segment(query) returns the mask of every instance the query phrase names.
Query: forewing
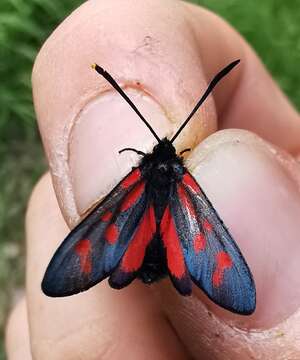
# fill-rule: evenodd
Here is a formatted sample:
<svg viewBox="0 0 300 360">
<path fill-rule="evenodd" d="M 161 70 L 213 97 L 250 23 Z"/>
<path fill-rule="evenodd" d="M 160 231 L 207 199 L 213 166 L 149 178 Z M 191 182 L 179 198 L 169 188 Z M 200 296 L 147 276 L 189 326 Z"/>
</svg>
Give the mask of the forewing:
<svg viewBox="0 0 300 360">
<path fill-rule="evenodd" d="M 111 275 L 109 279 L 109 283 L 111 287 L 115 288 L 120 289 L 126 286 L 134 280 L 143 263 L 146 251 L 146 250 L 156 231 L 156 224 L 154 208 L 151 202 L 151 198 L 150 201 L 147 201 L 146 209 L 140 221 L 137 225 L 133 236 L 128 247 L 125 252 L 118 266 Z"/>
<path fill-rule="evenodd" d="M 57 250 L 47 268 L 42 284 L 42 288 L 45 294 L 49 296 L 68 296 L 86 290 L 110 275 L 117 266 L 129 245 L 131 241 L 147 207 L 147 202 L 145 188 L 145 183 L 142 178 L 140 169 L 136 168 L 123 179 L 109 194 L 78 226 L 73 229 Z"/>
<path fill-rule="evenodd" d="M 172 216 L 175 220 L 176 228 L 181 230 L 176 233 L 180 238 L 186 265 L 193 281 L 199 287 L 217 304 L 231 311 L 241 314 L 250 314 L 255 310 L 256 302 L 255 285 L 250 271 L 240 251 L 235 242 L 206 196 L 192 176 L 187 171 L 183 177 L 182 182 L 178 183 L 175 192 L 170 198 L 170 208 Z"/>
<path fill-rule="evenodd" d="M 182 239 L 180 224 L 173 215 L 177 215 L 176 206 L 174 195 L 176 196 L 176 185 L 174 182 L 170 188 L 169 202 L 166 207 L 160 225 L 160 232 L 163 245 L 164 245 L 169 275 L 173 284 L 179 293 L 183 295 L 191 295 L 192 287 L 190 276 L 186 266 L 184 255 L 184 250 L 181 239 Z"/>
</svg>

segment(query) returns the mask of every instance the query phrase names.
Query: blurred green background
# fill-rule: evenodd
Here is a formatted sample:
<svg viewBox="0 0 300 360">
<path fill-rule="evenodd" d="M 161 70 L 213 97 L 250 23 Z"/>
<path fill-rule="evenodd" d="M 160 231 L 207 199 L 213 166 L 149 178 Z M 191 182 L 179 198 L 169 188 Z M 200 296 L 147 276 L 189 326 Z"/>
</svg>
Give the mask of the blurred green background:
<svg viewBox="0 0 300 360">
<path fill-rule="evenodd" d="M 46 167 L 36 126 L 32 104 L 30 79 L 33 62 L 38 50 L 44 41 L 62 19 L 84 1 L 77 0 L 0 0 L 0 7 L 0 359 L 5 359 L 3 347 L 3 328 L 11 304 L 21 291 L 24 280 L 24 214 L 27 200 L 33 186 Z M 205 6 L 223 16 L 244 35 L 253 46 L 280 85 L 299 110 L 300 107 L 300 73 L 299 69 L 300 59 L 300 13 L 298 0 L 254 0 L 250 1 L 232 0 L 199 0 L 194 2 Z"/>
</svg>

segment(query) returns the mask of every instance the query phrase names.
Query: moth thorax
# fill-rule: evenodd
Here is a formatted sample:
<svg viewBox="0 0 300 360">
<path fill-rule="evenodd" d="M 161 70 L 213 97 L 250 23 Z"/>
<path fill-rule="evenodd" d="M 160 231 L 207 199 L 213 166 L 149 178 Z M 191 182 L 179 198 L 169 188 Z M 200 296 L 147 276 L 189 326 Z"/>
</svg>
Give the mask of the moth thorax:
<svg viewBox="0 0 300 360">
<path fill-rule="evenodd" d="M 169 173 L 169 168 L 170 168 L 169 164 L 165 163 L 160 163 L 159 165 L 158 163 L 157 170 L 163 174 L 167 173 L 168 171 Z"/>
</svg>

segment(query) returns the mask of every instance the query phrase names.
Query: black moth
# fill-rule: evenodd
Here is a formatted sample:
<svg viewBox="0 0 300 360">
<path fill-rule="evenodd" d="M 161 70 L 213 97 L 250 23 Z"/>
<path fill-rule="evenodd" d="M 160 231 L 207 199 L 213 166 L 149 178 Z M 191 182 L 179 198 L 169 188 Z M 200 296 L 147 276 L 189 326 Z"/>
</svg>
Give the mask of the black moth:
<svg viewBox="0 0 300 360">
<path fill-rule="evenodd" d="M 199 185 L 184 165 L 182 155 L 178 156 L 172 144 L 219 81 L 240 62 L 237 60 L 229 64 L 215 76 L 189 116 L 171 139 L 160 139 L 133 103 L 110 75 L 98 65 L 94 65 L 94 69 L 108 81 L 130 105 L 149 129 L 158 142 L 151 153 L 147 154 L 131 148 L 127 148 L 120 151 L 134 151 L 142 156 L 139 166 L 134 168 L 96 207 L 93 211 L 74 228 L 63 242 L 56 252 L 47 268 L 42 284 L 43 293 L 54 297 L 71 295 L 88 289 L 108 276 L 111 287 L 121 289 L 137 278 L 149 284 L 162 278 L 168 274 L 178 292 L 183 295 L 191 294 L 193 283 L 203 290 L 211 300 L 226 309 L 244 315 L 253 313 L 256 305 L 255 285 L 250 271 L 239 249 L 214 208 Z"/>
</svg>

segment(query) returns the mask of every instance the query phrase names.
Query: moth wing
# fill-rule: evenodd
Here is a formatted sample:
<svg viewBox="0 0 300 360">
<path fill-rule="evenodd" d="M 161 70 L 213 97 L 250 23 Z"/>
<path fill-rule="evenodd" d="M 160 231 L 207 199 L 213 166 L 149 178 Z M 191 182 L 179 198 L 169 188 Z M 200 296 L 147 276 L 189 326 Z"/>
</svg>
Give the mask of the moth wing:
<svg viewBox="0 0 300 360">
<path fill-rule="evenodd" d="M 181 230 L 179 222 L 175 219 L 174 215 L 177 216 L 177 212 L 175 208 L 179 202 L 175 202 L 174 195 L 176 195 L 176 185 L 175 183 L 171 185 L 170 192 L 169 201 L 164 211 L 160 225 L 160 233 L 162 241 L 164 247 L 169 276 L 174 286 L 181 295 L 190 295 L 192 291 L 192 283 L 186 264 L 184 257 L 184 250 L 182 246 L 181 239 L 182 239 Z"/>
<path fill-rule="evenodd" d="M 222 307 L 236 313 L 247 315 L 254 312 L 256 304 L 256 293 L 255 286 L 251 272 L 237 245 L 210 202 L 195 180 L 187 171 L 183 177 L 182 182 L 178 183 L 176 187 L 175 192 L 170 198 L 170 211 L 175 223 L 175 227 L 181 244 L 186 266 L 194 283 L 204 291 L 210 299 Z"/>
<path fill-rule="evenodd" d="M 57 250 L 49 264 L 42 282 L 42 290 L 46 295 L 55 297 L 64 296 L 68 296 L 88 289 L 111 274 L 118 265 L 122 257 L 130 245 L 133 238 L 144 213 L 148 214 L 145 187 L 145 183 L 142 177 L 140 169 L 136 168 L 125 177 L 87 217 L 78 225 L 69 234 Z"/>
<path fill-rule="evenodd" d="M 151 202 L 147 202 L 145 210 L 140 220 L 137 225 L 134 233 L 128 246 L 117 267 L 110 276 L 109 281 L 110 286 L 117 289 L 121 289 L 131 283 L 136 277 L 143 263 L 147 247 L 153 238 L 156 231 L 156 224 L 154 208 Z"/>
</svg>

